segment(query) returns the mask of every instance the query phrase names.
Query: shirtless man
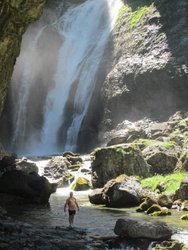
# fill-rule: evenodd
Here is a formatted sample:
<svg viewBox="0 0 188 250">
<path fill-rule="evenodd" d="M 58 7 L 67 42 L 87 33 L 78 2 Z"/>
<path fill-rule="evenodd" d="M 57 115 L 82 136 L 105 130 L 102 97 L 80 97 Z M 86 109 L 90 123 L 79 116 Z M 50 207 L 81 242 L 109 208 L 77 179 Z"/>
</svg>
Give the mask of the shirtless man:
<svg viewBox="0 0 188 250">
<path fill-rule="evenodd" d="M 79 212 L 79 207 L 75 197 L 73 197 L 73 192 L 70 192 L 70 194 L 69 199 L 68 197 L 64 206 L 64 211 L 65 213 L 68 206 L 69 218 L 69 227 L 72 228 L 74 221 L 74 217 L 76 212 L 76 208 Z"/>
</svg>

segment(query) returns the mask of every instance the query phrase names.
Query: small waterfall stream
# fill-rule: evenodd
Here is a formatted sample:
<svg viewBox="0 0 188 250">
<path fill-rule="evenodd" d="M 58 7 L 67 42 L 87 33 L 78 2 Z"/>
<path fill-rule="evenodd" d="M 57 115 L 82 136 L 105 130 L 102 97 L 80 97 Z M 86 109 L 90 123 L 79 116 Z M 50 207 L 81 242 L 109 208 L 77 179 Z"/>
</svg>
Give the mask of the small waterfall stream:
<svg viewBox="0 0 188 250">
<path fill-rule="evenodd" d="M 45 155 L 59 153 L 63 150 L 76 150 L 78 136 L 83 120 L 87 113 L 90 102 L 94 92 L 97 79 L 97 75 L 107 43 L 109 42 L 111 31 L 115 23 L 122 0 L 88 0 L 80 4 L 70 8 L 52 24 L 43 27 L 31 37 L 29 48 L 25 47 L 21 54 L 19 59 L 13 76 L 12 93 L 19 93 L 19 99 L 13 96 L 14 102 L 13 137 L 12 142 L 13 148 L 18 154 L 37 155 Z M 50 27 L 54 30 L 52 34 L 56 33 L 61 41 L 61 45 L 57 53 L 56 64 L 54 75 L 51 75 L 51 85 L 44 83 L 42 87 L 41 83 L 46 81 L 40 71 L 44 70 L 47 62 L 44 59 L 39 67 L 40 57 L 44 57 L 44 53 L 49 53 L 49 51 L 42 51 L 39 45 L 41 38 Z M 59 138 L 63 130 L 63 142 Z M 36 113 L 41 115 L 37 118 Z M 43 98 L 43 101 L 37 100 Z M 34 106 L 39 102 L 36 108 Z M 48 43 L 47 39 L 44 43 Z M 41 90 L 42 94 L 38 94 Z M 46 91 L 46 95 L 42 93 Z M 51 64 L 54 64 L 52 59 Z"/>
</svg>

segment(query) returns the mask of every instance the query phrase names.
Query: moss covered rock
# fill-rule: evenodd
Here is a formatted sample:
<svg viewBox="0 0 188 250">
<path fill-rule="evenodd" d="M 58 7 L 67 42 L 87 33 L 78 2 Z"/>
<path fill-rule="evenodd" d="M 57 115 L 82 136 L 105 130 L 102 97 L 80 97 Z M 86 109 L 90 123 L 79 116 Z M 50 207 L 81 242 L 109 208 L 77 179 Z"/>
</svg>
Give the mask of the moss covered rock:
<svg viewBox="0 0 188 250">
<path fill-rule="evenodd" d="M 185 214 L 181 216 L 180 219 L 183 220 L 188 220 L 188 214 Z"/>
<path fill-rule="evenodd" d="M 71 188 L 75 191 L 81 191 L 90 189 L 91 187 L 90 181 L 84 177 L 78 177 L 74 184 L 73 184 Z"/>
<path fill-rule="evenodd" d="M 188 211 L 188 200 L 186 200 L 182 203 L 182 207 L 181 207 L 183 211 Z"/>
<path fill-rule="evenodd" d="M 138 212 L 143 212 L 147 210 L 153 205 L 157 203 L 157 200 L 150 197 L 146 197 L 144 200 L 139 206 L 136 210 Z"/>
<path fill-rule="evenodd" d="M 158 212 L 162 211 L 162 207 L 160 205 L 156 204 L 153 205 L 148 209 L 146 213 L 148 214 L 152 214 L 152 213 L 156 212 L 160 211 Z"/>
<path fill-rule="evenodd" d="M 171 208 L 173 203 L 172 198 L 170 196 L 163 194 L 164 195 L 160 195 L 158 198 L 158 204 L 163 207 Z"/>
<path fill-rule="evenodd" d="M 165 209 L 161 211 L 157 211 L 150 214 L 152 216 L 164 216 L 171 215 L 171 212 L 167 209 Z"/>
<path fill-rule="evenodd" d="M 179 241 L 170 240 L 169 241 L 157 242 L 152 243 L 151 248 L 154 250 L 164 250 L 168 249 L 175 250 L 187 250 L 188 248 L 187 246 L 182 243 L 178 242 Z"/>
<path fill-rule="evenodd" d="M 133 176 L 120 175 L 115 179 L 108 181 L 105 185 L 103 189 L 103 197 L 107 206 L 114 207 L 122 207 L 137 206 L 141 201 L 143 194 L 143 190 L 138 179 L 139 178 L 137 178 Z"/>
<path fill-rule="evenodd" d="M 97 188 L 103 187 L 106 182 L 117 177 L 117 176 L 122 174 L 147 177 L 149 174 L 149 166 L 144 159 L 142 155 L 140 150 L 131 145 L 123 144 L 117 146 L 105 147 L 97 149 L 94 153 L 95 159 L 92 164 L 92 171 L 94 177 L 92 181 L 94 187 Z"/>
</svg>

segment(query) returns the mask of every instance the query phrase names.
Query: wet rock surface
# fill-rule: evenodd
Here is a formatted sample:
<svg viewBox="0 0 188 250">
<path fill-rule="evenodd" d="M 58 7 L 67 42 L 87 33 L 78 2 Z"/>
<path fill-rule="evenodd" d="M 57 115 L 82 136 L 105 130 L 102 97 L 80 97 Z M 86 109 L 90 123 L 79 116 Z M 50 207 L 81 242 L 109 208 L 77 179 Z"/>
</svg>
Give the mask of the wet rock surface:
<svg viewBox="0 0 188 250">
<path fill-rule="evenodd" d="M 115 226 L 114 230 L 115 234 L 116 234 L 122 237 L 134 238 L 138 238 L 157 239 L 155 240 L 164 239 L 170 239 L 173 233 L 172 230 L 166 223 L 162 222 L 148 222 L 136 220 L 136 219 L 127 218 L 125 219 L 118 219 Z"/>
<path fill-rule="evenodd" d="M 103 189 L 103 193 L 102 196 L 107 206 L 118 207 L 125 207 L 138 205 L 141 201 L 141 200 L 143 193 L 140 183 L 135 177 L 130 177 L 123 175 L 121 176 L 120 176 L 115 179 L 113 179 L 106 183 Z"/>
<path fill-rule="evenodd" d="M 49 182 L 45 177 L 41 176 L 34 172 L 34 173 L 29 174 L 23 171 L 19 170 L 11 170 L 13 171 L 8 171 L 3 174 L 0 178 L 0 193 L 10 194 L 18 196 L 25 199 L 27 202 L 34 203 L 47 203 L 51 194 L 56 191 L 56 185 L 54 184 L 49 183 Z"/>
<path fill-rule="evenodd" d="M 105 249 L 105 245 L 100 241 L 94 241 L 90 239 L 87 235 L 87 231 L 85 229 L 77 228 L 73 228 L 71 229 L 63 227 L 52 227 L 34 226 L 30 224 L 26 223 L 22 223 L 17 221 L 13 221 L 12 219 L 7 219 L 1 220 L 0 218 L 0 249 L 7 250 L 19 250 L 23 249 L 38 250 L 61 250 L 59 249 L 73 250 L 77 249 L 80 250 L 84 250 Z"/>
</svg>

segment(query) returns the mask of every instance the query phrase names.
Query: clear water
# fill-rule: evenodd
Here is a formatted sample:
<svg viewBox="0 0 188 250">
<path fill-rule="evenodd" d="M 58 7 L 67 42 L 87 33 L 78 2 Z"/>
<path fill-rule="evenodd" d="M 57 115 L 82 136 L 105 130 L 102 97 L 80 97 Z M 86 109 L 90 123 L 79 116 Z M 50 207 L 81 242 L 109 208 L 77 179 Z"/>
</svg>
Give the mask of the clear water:
<svg viewBox="0 0 188 250">
<path fill-rule="evenodd" d="M 108 208 L 104 206 L 99 206 L 91 205 L 88 199 L 88 192 L 78 192 L 74 194 L 80 206 L 80 211 L 76 214 L 75 219 L 75 227 L 87 229 L 89 236 L 113 236 L 115 235 L 113 231 L 116 222 L 118 218 L 134 217 L 138 219 L 151 221 L 154 220 L 159 220 L 167 222 L 170 225 L 178 232 L 173 235 L 173 239 L 176 239 L 188 244 L 188 223 L 179 219 L 183 212 L 179 212 L 173 211 L 173 216 L 162 217 L 155 219 L 154 218 L 144 214 L 135 212 L 135 208 L 119 209 Z M 25 222 L 29 222 L 37 225 L 54 226 L 61 226 L 68 227 L 68 214 L 63 211 L 64 204 L 66 199 L 68 195 L 69 190 L 65 190 L 66 195 L 63 194 L 64 190 L 59 189 L 57 193 L 51 195 L 50 202 L 50 206 L 29 206 L 29 205 L 22 207 L 14 207 L 15 210 L 9 209 L 9 213 L 15 218 Z M 131 248 L 123 246 L 119 249 L 131 249 Z"/>
<path fill-rule="evenodd" d="M 159 220 L 165 222 L 178 232 L 173 235 L 174 239 L 180 240 L 188 245 L 188 222 L 186 221 L 180 220 L 181 215 L 187 213 L 187 212 L 172 210 L 172 216 L 157 217 L 155 218 L 145 214 L 136 212 L 136 207 L 128 208 L 109 208 L 102 205 L 92 205 L 89 201 L 88 195 L 92 190 L 88 190 L 86 191 L 78 192 L 74 192 L 75 197 L 76 197 L 80 207 L 80 211 L 76 214 L 75 219 L 75 226 L 81 228 L 87 229 L 89 235 L 102 236 L 115 236 L 113 231 L 116 221 L 120 218 L 133 217 L 139 220 L 145 220 L 150 221 Z M 64 212 L 64 205 L 67 197 L 68 197 L 71 190 L 71 186 L 70 186 L 66 188 L 61 188 L 57 189 L 57 192 L 51 195 L 49 205 L 43 206 L 38 206 L 28 205 L 20 207 L 20 206 L 12 208 L 11 207 L 7 209 L 10 215 L 14 218 L 25 222 L 29 222 L 37 225 L 54 226 L 61 226 L 68 227 L 68 214 Z M 47 164 L 48 160 L 44 160 L 40 161 L 35 161 L 39 167 L 39 173 L 42 174 L 44 166 Z M 82 167 L 90 169 L 90 161 L 87 156 L 83 156 L 84 162 Z M 79 172 L 71 172 L 76 176 L 84 175 Z M 128 248 L 121 248 L 124 249 L 130 249 Z"/>
</svg>

